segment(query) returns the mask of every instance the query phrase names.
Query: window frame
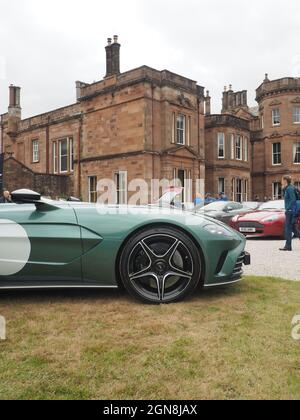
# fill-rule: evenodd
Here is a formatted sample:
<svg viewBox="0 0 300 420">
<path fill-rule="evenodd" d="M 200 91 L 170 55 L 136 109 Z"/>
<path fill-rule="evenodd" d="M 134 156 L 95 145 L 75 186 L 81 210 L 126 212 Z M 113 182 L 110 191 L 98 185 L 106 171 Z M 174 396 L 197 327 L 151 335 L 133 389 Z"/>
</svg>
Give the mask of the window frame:
<svg viewBox="0 0 300 420">
<path fill-rule="evenodd" d="M 299 107 L 294 107 L 293 110 L 293 123 L 298 125 L 299 123 L 300 125 L 300 107 L 298 106 Z M 298 122 L 297 120 L 298 117 Z M 297 112 L 298 110 L 298 114 Z"/>
<path fill-rule="evenodd" d="M 282 189 L 281 182 L 277 181 L 273 182 L 272 183 L 272 196 L 274 201 L 277 200 L 283 199 L 282 198 Z M 275 187 L 278 187 L 278 193 L 277 195 L 275 194 L 276 190 L 275 192 Z"/>
<path fill-rule="evenodd" d="M 231 160 L 235 160 L 235 134 L 231 134 Z"/>
<path fill-rule="evenodd" d="M 69 172 L 69 145 L 68 138 L 64 138 L 64 139 L 59 140 L 58 145 L 58 154 L 59 172 L 60 174 L 64 174 Z M 62 158 L 66 158 L 66 170 L 62 170 Z M 65 143 L 66 141 L 66 154 L 63 155 L 62 152 L 62 144 Z"/>
<path fill-rule="evenodd" d="M 281 142 L 275 142 L 277 143 L 272 143 L 272 166 L 281 166 L 282 164 L 282 151 Z M 279 145 L 280 149 L 280 151 L 274 151 L 274 147 Z M 280 156 L 280 162 L 276 162 L 275 160 L 275 156 Z"/>
<path fill-rule="evenodd" d="M 218 132 L 217 136 L 218 152 L 218 159 L 220 159 L 224 160 L 226 157 L 226 148 L 225 133 L 223 132 Z M 223 153 L 224 154 L 220 155 L 221 147 L 221 142 L 222 144 Z"/>
<path fill-rule="evenodd" d="M 242 203 L 243 201 L 243 180 L 240 178 L 235 178 L 235 201 L 239 203 Z"/>
<path fill-rule="evenodd" d="M 277 127 L 281 125 L 281 113 L 280 108 L 276 108 L 272 110 L 272 123 L 273 127 Z M 278 122 L 275 122 L 276 117 L 278 120 Z M 277 116 L 274 114 L 277 112 L 278 110 L 278 112 Z"/>
<path fill-rule="evenodd" d="M 218 180 L 218 193 L 221 194 L 221 193 L 224 194 L 226 193 L 225 188 L 226 187 L 225 182 L 225 177 L 219 177 Z M 220 187 L 222 183 L 223 189 L 222 192 Z"/>
<path fill-rule="evenodd" d="M 293 164 L 298 165 L 300 165 L 300 140 L 299 142 L 295 142 L 293 146 Z M 298 157 L 298 161 L 296 161 L 297 159 L 297 155 Z M 298 151 L 297 149 L 298 147 Z"/>
<path fill-rule="evenodd" d="M 53 167 L 53 174 L 65 174 L 74 172 L 74 140 L 73 136 L 65 137 L 52 141 Z M 67 141 L 67 154 L 63 155 L 61 154 L 62 148 L 62 143 Z M 67 169 L 62 171 L 62 157 L 66 158 Z"/>
<path fill-rule="evenodd" d="M 97 184 L 98 186 L 98 179 L 96 175 L 90 175 L 92 176 L 88 176 L 88 185 L 89 203 L 97 203 L 98 197 Z M 94 190 L 91 189 L 91 181 L 94 180 L 96 181 L 95 185 L 96 189 Z M 93 200 L 92 198 L 93 195 Z"/>
<path fill-rule="evenodd" d="M 249 162 L 249 142 L 248 137 L 244 137 L 244 160 L 245 162 Z"/>
<path fill-rule="evenodd" d="M 33 139 L 32 142 L 32 163 L 35 164 L 40 162 L 40 144 L 39 139 Z M 37 145 L 37 149 L 35 149 L 35 145 Z M 36 156 L 35 158 L 35 154 L 37 154 Z"/>
<path fill-rule="evenodd" d="M 243 137 L 240 135 L 236 135 L 235 142 L 235 159 L 238 161 L 242 161 L 243 159 Z M 238 150 L 240 155 L 238 158 Z M 239 146 L 238 144 L 239 142 Z"/>
<path fill-rule="evenodd" d="M 126 205 L 128 202 L 128 172 L 126 171 L 116 171 L 114 175 L 115 182 L 116 188 L 116 195 L 117 193 L 116 200 L 116 204 L 121 205 Z M 124 184 L 124 188 L 120 188 L 122 183 Z M 121 194 L 123 194 L 123 198 L 121 201 Z M 124 175 L 124 177 L 121 183 L 121 180 Z"/>
<path fill-rule="evenodd" d="M 186 145 L 186 117 L 184 114 L 178 113 L 176 119 L 176 144 L 182 146 Z M 182 125 L 182 126 L 179 125 L 183 124 Z M 182 143 L 181 141 L 182 139 Z"/>
</svg>

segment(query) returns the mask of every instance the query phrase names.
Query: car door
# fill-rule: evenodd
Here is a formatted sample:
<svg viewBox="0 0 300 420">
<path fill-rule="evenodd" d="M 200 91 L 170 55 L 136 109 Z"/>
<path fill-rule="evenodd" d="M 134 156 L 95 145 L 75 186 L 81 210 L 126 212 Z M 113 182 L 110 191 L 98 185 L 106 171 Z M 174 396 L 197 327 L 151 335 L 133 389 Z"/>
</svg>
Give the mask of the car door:
<svg viewBox="0 0 300 420">
<path fill-rule="evenodd" d="M 0 285 L 20 284 L 27 286 L 34 285 L 82 283 L 81 259 L 82 253 L 81 232 L 73 209 L 66 203 L 53 208 L 42 207 L 38 209 L 32 204 L 8 204 L 0 206 Z"/>
</svg>

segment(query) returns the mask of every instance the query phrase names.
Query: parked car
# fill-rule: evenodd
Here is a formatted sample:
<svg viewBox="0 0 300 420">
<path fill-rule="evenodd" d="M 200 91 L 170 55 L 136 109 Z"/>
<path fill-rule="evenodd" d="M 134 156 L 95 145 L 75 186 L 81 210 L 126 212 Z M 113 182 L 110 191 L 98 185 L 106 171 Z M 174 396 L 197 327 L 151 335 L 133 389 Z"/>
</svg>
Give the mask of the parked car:
<svg viewBox="0 0 300 420">
<path fill-rule="evenodd" d="M 234 216 L 247 213 L 251 210 L 243 204 L 235 202 L 229 202 L 217 201 L 202 207 L 196 207 L 196 212 L 203 213 L 208 216 L 218 220 L 229 225 L 231 220 Z"/>
<path fill-rule="evenodd" d="M 261 202 L 256 202 L 252 201 L 254 202 L 243 202 L 243 206 L 247 207 L 252 210 L 253 210 L 253 211 L 258 209 L 262 204 Z"/>
<path fill-rule="evenodd" d="M 270 201 L 261 205 L 258 210 L 234 217 L 231 222 L 231 226 L 238 231 L 246 236 L 275 237 L 285 237 L 285 223 L 286 219 L 285 214 L 285 205 L 283 200 L 278 200 L 276 201 Z M 300 219 L 298 222 L 300 228 Z"/>
<path fill-rule="evenodd" d="M 229 227 L 205 216 L 157 206 L 100 206 L 88 203 L 43 201 L 38 193 L 21 189 L 11 194 L 15 204 L 4 204 L 0 206 L 0 289 L 87 288 L 113 288 L 124 287 L 130 294 L 144 302 L 153 303 L 169 303 L 184 299 L 198 288 L 216 286 L 236 282 L 241 278 L 243 264 L 250 264 L 249 254 L 245 253 L 246 238 Z"/>
</svg>

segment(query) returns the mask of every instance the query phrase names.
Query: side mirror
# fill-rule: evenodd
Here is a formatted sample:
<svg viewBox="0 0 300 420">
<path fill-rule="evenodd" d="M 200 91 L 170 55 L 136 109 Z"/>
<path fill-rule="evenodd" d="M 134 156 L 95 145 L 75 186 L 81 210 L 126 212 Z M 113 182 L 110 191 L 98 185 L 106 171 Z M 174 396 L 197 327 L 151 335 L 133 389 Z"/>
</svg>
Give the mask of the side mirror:
<svg viewBox="0 0 300 420">
<path fill-rule="evenodd" d="M 41 200 L 41 195 L 38 193 L 31 190 L 25 189 L 21 189 L 13 192 L 11 194 L 12 201 L 17 204 L 33 204 L 35 205 L 37 210 L 40 211 L 52 211 L 57 209 L 59 208 L 54 205 L 50 204 Z"/>
<path fill-rule="evenodd" d="M 11 194 L 12 202 L 20 204 L 25 203 L 29 203 L 35 204 L 41 200 L 41 195 L 31 190 L 25 189 L 21 189 L 13 192 Z"/>
</svg>

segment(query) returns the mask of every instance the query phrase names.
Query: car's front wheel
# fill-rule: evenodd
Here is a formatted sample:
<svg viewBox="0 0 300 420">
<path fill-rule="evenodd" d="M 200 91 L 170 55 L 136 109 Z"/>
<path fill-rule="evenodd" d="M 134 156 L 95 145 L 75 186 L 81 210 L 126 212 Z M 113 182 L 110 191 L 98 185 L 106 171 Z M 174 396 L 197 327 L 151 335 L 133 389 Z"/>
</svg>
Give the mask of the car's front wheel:
<svg viewBox="0 0 300 420">
<path fill-rule="evenodd" d="M 156 228 L 142 231 L 130 238 L 123 250 L 120 259 L 120 274 L 122 282 L 127 291 L 133 296 L 145 302 L 158 304 L 175 302 L 183 299 L 193 292 L 200 284 L 203 266 L 200 254 L 196 246 L 189 236 L 174 228 Z"/>
</svg>

